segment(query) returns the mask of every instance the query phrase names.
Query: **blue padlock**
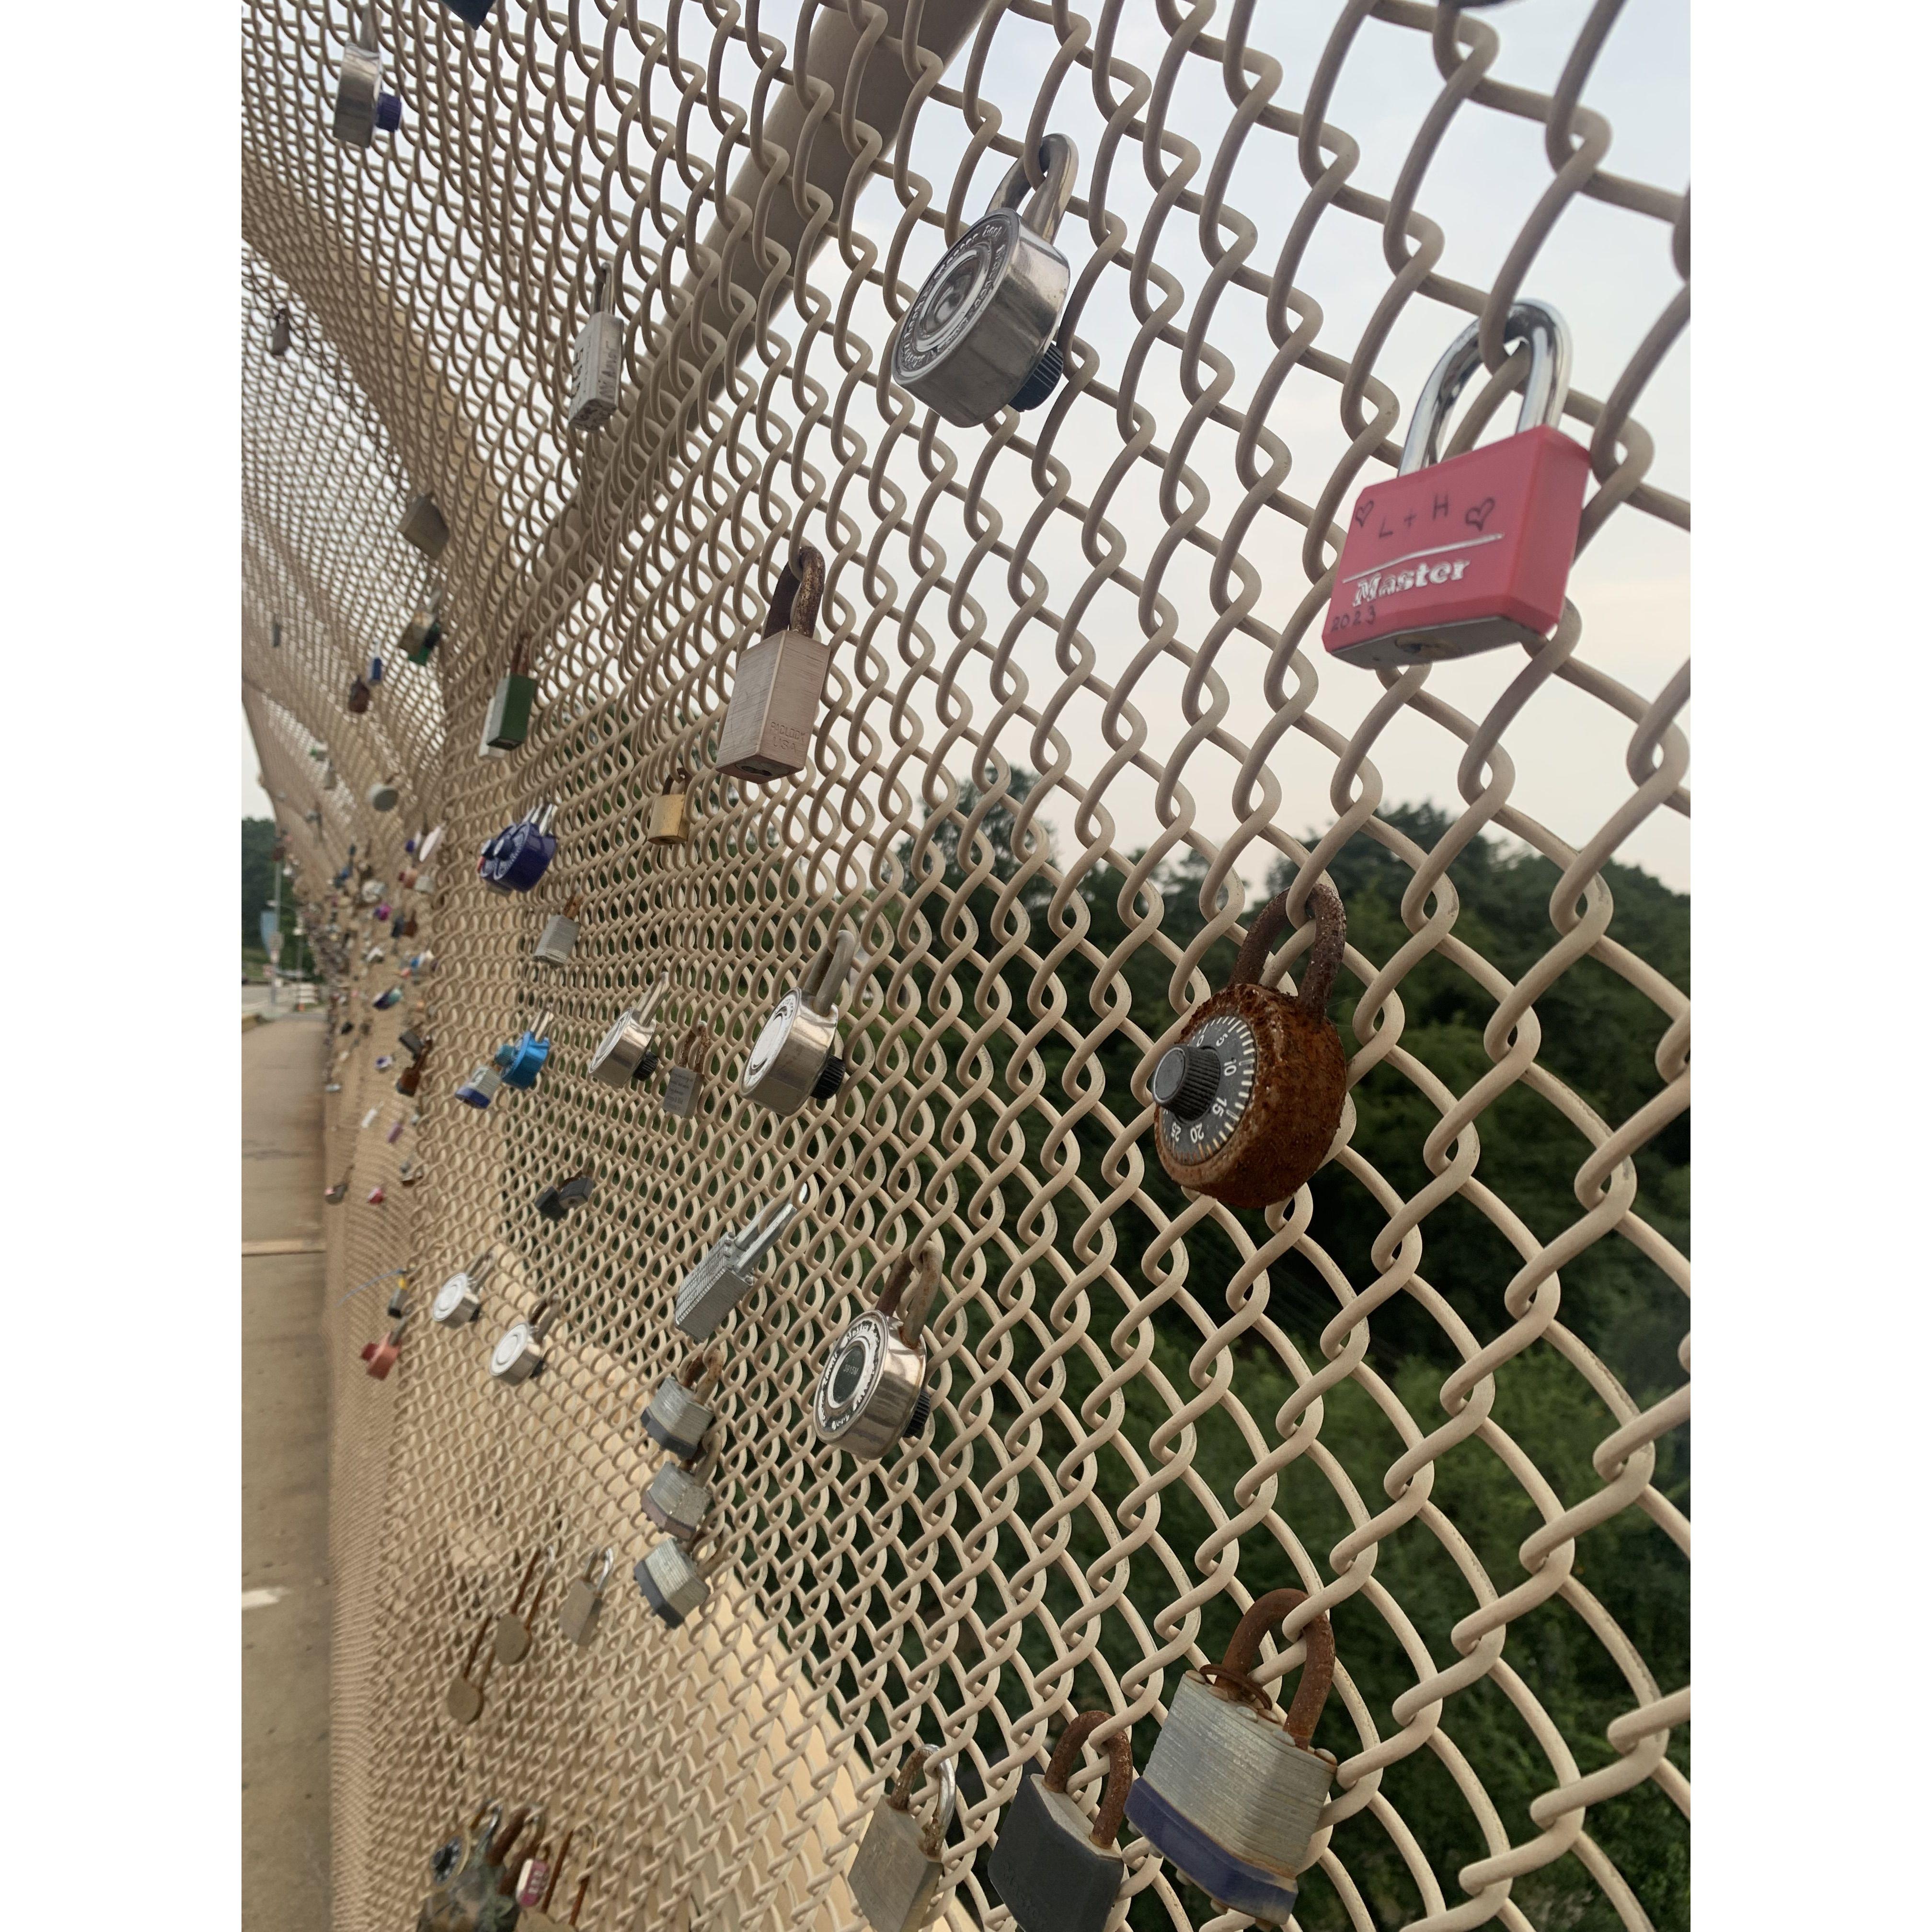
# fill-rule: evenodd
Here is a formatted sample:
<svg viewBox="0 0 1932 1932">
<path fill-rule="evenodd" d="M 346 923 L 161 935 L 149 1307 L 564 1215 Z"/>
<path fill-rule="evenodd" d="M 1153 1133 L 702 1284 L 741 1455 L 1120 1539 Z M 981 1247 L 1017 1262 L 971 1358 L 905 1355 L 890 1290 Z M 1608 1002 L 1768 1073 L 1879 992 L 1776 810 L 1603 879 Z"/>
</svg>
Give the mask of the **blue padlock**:
<svg viewBox="0 0 1932 1932">
<path fill-rule="evenodd" d="M 486 1108 L 502 1085 L 502 1076 L 494 1066 L 485 1064 L 478 1065 L 454 1090 L 454 1098 L 478 1110 Z"/>
<path fill-rule="evenodd" d="M 523 1090 L 533 1088 L 550 1055 L 550 1045 L 548 1036 L 554 1016 L 548 1011 L 516 1041 L 499 1048 L 494 1060 L 505 1085 Z"/>
<path fill-rule="evenodd" d="M 402 989 L 399 985 L 391 988 L 376 997 L 371 1004 L 376 1010 L 386 1010 L 398 1003 L 402 997 Z"/>
<path fill-rule="evenodd" d="M 373 655 L 366 681 L 371 686 L 381 682 L 383 674 L 383 664 L 380 655 Z"/>
<path fill-rule="evenodd" d="M 554 856 L 557 842 L 551 830 L 556 814 L 556 806 L 546 801 L 526 818 L 494 837 L 483 848 L 478 870 L 484 883 L 497 890 L 527 892 L 540 882 Z"/>
</svg>

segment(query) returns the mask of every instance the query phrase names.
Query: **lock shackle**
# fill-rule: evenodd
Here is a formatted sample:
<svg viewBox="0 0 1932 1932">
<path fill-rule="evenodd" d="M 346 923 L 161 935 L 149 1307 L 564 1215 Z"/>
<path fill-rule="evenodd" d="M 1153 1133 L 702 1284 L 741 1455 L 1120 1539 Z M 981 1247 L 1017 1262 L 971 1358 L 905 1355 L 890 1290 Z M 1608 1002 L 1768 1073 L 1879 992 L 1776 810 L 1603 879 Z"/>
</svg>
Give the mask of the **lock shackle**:
<svg viewBox="0 0 1932 1932">
<path fill-rule="evenodd" d="M 614 278 L 610 262 L 600 260 L 595 272 L 592 304 L 592 311 L 602 313 L 613 313 L 611 296 Z"/>
<path fill-rule="evenodd" d="M 1111 1759 L 1102 1798 L 1090 1836 L 1090 1843 L 1102 1850 L 1112 1850 L 1117 1840 L 1134 1774 L 1129 1730 L 1123 1728 L 1104 1742 Z M 1046 1790 L 1064 1793 L 1079 1751 L 1093 1731 L 1112 1718 L 1113 1712 L 1097 1711 L 1077 1714 L 1061 1734 L 1042 1781 Z"/>
<path fill-rule="evenodd" d="M 374 52 L 378 50 L 374 28 L 374 8 L 372 4 L 358 10 L 355 44 L 366 51 Z"/>
<path fill-rule="evenodd" d="M 544 1552 L 541 1548 L 532 1551 L 524 1568 L 511 1606 L 510 1615 L 520 1616 L 538 1564 Z"/>
<path fill-rule="evenodd" d="M 1042 177 L 1041 185 L 1034 190 L 1028 182 L 1024 157 L 1016 161 L 1002 180 L 988 207 L 988 213 L 1003 210 L 1018 211 L 1022 224 L 1046 243 L 1052 244 L 1072 199 L 1078 168 L 1078 150 L 1072 140 L 1055 133 L 1045 136 L 1036 155 Z"/>
<path fill-rule="evenodd" d="M 600 1552 L 594 1551 L 585 1559 L 580 1572 L 580 1580 L 591 1583 L 594 1593 L 601 1594 L 614 1569 L 615 1558 L 614 1547 L 608 1546 Z M 593 1582 L 591 1574 L 592 1569 L 600 1564 L 602 1567 Z"/>
<path fill-rule="evenodd" d="M 529 1606 L 528 1619 L 533 1622 L 537 1615 L 549 1582 L 555 1571 L 559 1550 L 559 1545 L 554 1541 L 546 1546 L 541 1553 L 545 1558 L 544 1566 L 538 1579 L 536 1589 Z"/>
<path fill-rule="evenodd" d="M 909 1346 L 916 1346 L 924 1328 L 926 1316 L 939 1282 L 943 1248 L 936 1234 L 914 1253 L 902 1254 L 894 1264 L 886 1284 L 874 1305 L 874 1312 L 886 1318 L 896 1318 L 902 1339 Z M 908 1280 L 912 1283 L 910 1298 L 906 1299 Z"/>
<path fill-rule="evenodd" d="M 1572 358 L 1571 334 L 1561 314 L 1546 302 L 1526 298 L 1512 304 L 1502 328 L 1504 342 L 1526 341 L 1532 354 L 1516 433 L 1540 425 L 1554 428 L 1559 424 L 1568 392 Z M 1398 474 L 1408 474 L 1441 460 L 1442 433 L 1448 412 L 1471 378 L 1483 366 L 1479 320 L 1471 322 L 1444 352 L 1422 389 L 1404 446 Z"/>
<path fill-rule="evenodd" d="M 543 1892 L 535 1909 L 540 1912 L 546 1911 L 562 1869 L 574 1843 L 575 1828 L 572 1826 L 566 1829 L 560 1843 L 555 1858 L 550 1864 Z"/>
<path fill-rule="evenodd" d="M 797 1204 L 788 1196 L 776 1197 L 766 1203 L 737 1236 L 728 1238 L 740 1255 L 756 1246 L 761 1252 L 783 1234 L 799 1212 Z"/>
<path fill-rule="evenodd" d="M 712 1036 L 710 1025 L 706 1022 L 694 1022 L 680 1038 L 674 1054 L 673 1064 L 698 1072 L 710 1048 Z"/>
<path fill-rule="evenodd" d="M 584 897 L 580 893 L 572 893 L 566 898 L 562 910 L 562 917 L 574 920 L 580 912 L 584 902 Z"/>
<path fill-rule="evenodd" d="M 527 820 L 538 833 L 547 836 L 550 831 L 555 820 L 557 808 L 554 801 L 543 800 L 527 816 Z"/>
<path fill-rule="evenodd" d="M 554 1318 L 550 1298 L 545 1296 L 539 1299 L 527 1323 L 532 1336 L 538 1340 L 544 1339 Z"/>
<path fill-rule="evenodd" d="M 1317 927 L 1316 934 L 1293 1004 L 1318 1018 L 1324 1016 L 1335 976 L 1342 962 L 1346 940 L 1346 915 L 1338 893 L 1325 877 L 1318 880 L 1309 895 L 1307 906 Z M 1240 950 L 1227 985 L 1258 982 L 1273 944 L 1286 926 L 1290 888 L 1270 899 L 1256 920 Z"/>
<path fill-rule="evenodd" d="M 536 1022 L 525 1030 L 532 1039 L 541 1042 L 547 1042 L 554 1016 L 553 1010 L 545 1010 Z"/>
<path fill-rule="evenodd" d="M 956 1773 L 954 1760 L 950 1756 L 941 1760 L 936 1772 L 928 1772 L 928 1754 L 922 1746 L 913 1746 L 888 1792 L 886 1801 L 890 1808 L 902 1813 L 910 1813 L 911 1793 L 922 1772 L 935 1778 L 940 1788 L 938 1804 L 933 1821 L 923 1834 L 922 1848 L 928 1857 L 936 1856 L 956 1809 Z"/>
<path fill-rule="evenodd" d="M 463 1682 L 470 1682 L 484 1642 L 490 1632 L 494 1620 L 486 1616 L 470 1648 L 460 1675 Z M 486 1660 L 483 1676 L 488 1676 L 488 1664 Z"/>
<path fill-rule="evenodd" d="M 1306 1592 L 1292 1587 L 1270 1591 L 1256 1601 L 1239 1622 L 1220 1666 L 1208 1665 L 1200 1673 L 1220 1694 L 1228 1694 L 1265 1710 L 1272 1707 L 1272 1700 L 1267 1688 L 1254 1683 L 1250 1674 L 1258 1659 L 1260 1640 L 1291 1612 L 1310 1600 Z M 1284 1722 L 1290 1737 L 1304 1750 L 1307 1749 L 1329 1695 L 1335 1668 L 1335 1644 L 1330 1623 L 1325 1611 L 1310 1621 L 1300 1632 L 1307 1653 L 1294 1697 Z M 1228 1692 L 1220 1693 L 1220 1682 L 1228 1684 Z"/>
<path fill-rule="evenodd" d="M 518 632 L 514 642 L 508 665 L 508 674 L 514 676 L 530 676 L 530 633 L 526 629 Z"/>
<path fill-rule="evenodd" d="M 654 981 L 645 988 L 636 1004 L 628 1009 L 630 1017 L 640 1025 L 650 1019 L 664 998 L 666 989 L 663 981 Z"/>
<path fill-rule="evenodd" d="M 477 1257 L 465 1271 L 473 1285 L 479 1285 L 494 1268 L 496 1260 L 494 1251 L 486 1250 Z"/>
<path fill-rule="evenodd" d="M 825 567 L 824 556 L 814 545 L 802 544 L 787 563 L 768 608 L 764 636 L 789 630 L 795 630 L 809 638 L 814 634 L 824 587 Z"/>
<path fill-rule="evenodd" d="M 499 1830 L 496 1821 L 502 1818 L 502 1807 L 496 1807 L 492 1826 L 482 1836 L 485 1863 L 502 1865 L 532 1815 L 527 1806 L 515 1808 Z"/>
<path fill-rule="evenodd" d="M 836 1015 L 842 1003 L 845 986 L 856 950 L 856 938 L 849 928 L 842 928 L 835 934 L 829 934 L 810 963 L 797 988 L 802 1003 L 821 1016 Z"/>
</svg>

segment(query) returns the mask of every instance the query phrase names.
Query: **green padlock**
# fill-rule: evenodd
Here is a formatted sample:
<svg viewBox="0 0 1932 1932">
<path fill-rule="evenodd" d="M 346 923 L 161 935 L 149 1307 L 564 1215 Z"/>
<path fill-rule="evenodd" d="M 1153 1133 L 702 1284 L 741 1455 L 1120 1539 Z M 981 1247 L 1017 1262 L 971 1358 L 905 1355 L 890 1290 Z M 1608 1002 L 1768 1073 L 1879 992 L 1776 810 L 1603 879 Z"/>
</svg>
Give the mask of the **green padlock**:
<svg viewBox="0 0 1932 1932">
<path fill-rule="evenodd" d="M 427 664 L 442 637 L 439 592 L 434 593 L 406 626 L 400 642 L 407 662 L 417 665 Z"/>
<path fill-rule="evenodd" d="M 482 742 L 486 748 L 509 749 L 523 745 L 527 735 L 536 689 L 535 679 L 530 675 L 527 633 L 519 635 L 508 669 L 496 687 L 484 724 Z"/>
</svg>

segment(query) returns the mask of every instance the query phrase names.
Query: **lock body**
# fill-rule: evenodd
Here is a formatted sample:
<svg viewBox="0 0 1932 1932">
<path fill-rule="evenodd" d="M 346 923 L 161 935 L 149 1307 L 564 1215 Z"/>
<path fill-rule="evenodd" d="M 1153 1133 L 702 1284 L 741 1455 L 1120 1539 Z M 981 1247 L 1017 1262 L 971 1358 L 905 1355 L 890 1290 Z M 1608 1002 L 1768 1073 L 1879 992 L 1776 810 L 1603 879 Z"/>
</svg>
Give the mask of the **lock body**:
<svg viewBox="0 0 1932 1932">
<path fill-rule="evenodd" d="M 379 813 L 386 813 L 395 809 L 399 800 L 399 791 L 392 784 L 380 782 L 370 788 L 366 795 L 368 805 L 372 810 Z"/>
<path fill-rule="evenodd" d="M 784 1116 L 794 1112 L 809 1099 L 830 1099 L 842 1082 L 844 1071 L 835 1014 L 818 1009 L 798 990 L 793 991 L 775 1008 L 753 1046 L 741 1078 L 741 1090 L 746 1096 Z"/>
<path fill-rule="evenodd" d="M 537 690 L 534 678 L 523 673 L 507 672 L 496 686 L 484 722 L 482 736 L 484 747 L 497 749 L 514 748 L 526 742 Z"/>
<path fill-rule="evenodd" d="M 682 1462 L 689 1462 L 698 1455 L 713 1419 L 713 1412 L 674 1377 L 665 1378 L 642 1414 L 642 1425 L 646 1434 Z"/>
<path fill-rule="evenodd" d="M 500 1049 L 496 1058 L 505 1085 L 520 1090 L 533 1088 L 550 1056 L 550 1047 L 548 1040 L 536 1038 L 533 1032 L 527 1030 L 518 1042 Z"/>
<path fill-rule="evenodd" d="M 560 1221 L 571 1209 L 589 1202 L 594 1188 L 592 1177 L 586 1173 L 568 1177 L 564 1182 L 548 1185 L 538 1195 L 535 1204 L 539 1215 L 548 1220 Z"/>
<path fill-rule="evenodd" d="M 650 1606 L 668 1624 L 677 1628 L 704 1605 L 710 1594 L 708 1584 L 682 1544 L 668 1538 L 659 1542 L 634 1569 L 634 1579 Z"/>
<path fill-rule="evenodd" d="M 676 844 L 685 842 L 687 836 L 688 794 L 683 789 L 664 793 L 653 798 L 646 836 L 650 842 L 660 844 Z"/>
<path fill-rule="evenodd" d="M 602 1084 L 621 1088 L 652 1077 L 661 1059 L 657 1042 L 658 1028 L 634 1008 L 620 1015 L 590 1058 L 587 1070 L 590 1076 Z"/>
<path fill-rule="evenodd" d="M 531 1322 L 519 1321 L 512 1325 L 495 1345 L 488 1369 L 493 1378 L 512 1384 L 519 1384 L 532 1378 L 543 1370 L 545 1360 L 541 1339 Z"/>
<path fill-rule="evenodd" d="M 338 141 L 365 148 L 372 146 L 374 135 L 379 124 L 388 132 L 400 124 L 400 99 L 383 94 L 381 86 L 381 61 L 378 52 L 351 43 L 344 47 L 332 121 L 332 133 Z"/>
<path fill-rule="evenodd" d="M 695 1069 L 675 1065 L 669 1073 L 662 1103 L 665 1112 L 679 1118 L 689 1118 L 696 1112 L 700 1078 Z"/>
<path fill-rule="evenodd" d="M 566 964 L 572 957 L 578 936 L 579 928 L 578 920 L 560 914 L 550 916 L 532 950 L 532 957 L 542 962 L 558 966 Z"/>
<path fill-rule="evenodd" d="M 1330 656 L 1355 665 L 1395 667 L 1460 656 L 1510 644 L 1539 645 L 1561 619 L 1589 467 L 1587 451 L 1558 430 L 1542 425 L 1365 490 L 1356 504 L 1337 569 L 1323 638 Z"/>
<path fill-rule="evenodd" d="M 392 1336 L 365 1345 L 360 1354 L 368 1366 L 366 1372 L 373 1378 L 380 1380 L 386 1379 L 400 1355 L 400 1340 Z"/>
<path fill-rule="evenodd" d="M 916 1433 L 928 1418 L 932 1400 L 924 1384 L 926 1363 L 923 1346 L 910 1346 L 901 1339 L 896 1321 L 870 1310 L 852 1322 L 836 1340 L 814 1393 L 812 1413 L 814 1430 L 821 1441 L 842 1447 L 861 1460 L 873 1460 L 885 1454 L 902 1436 Z"/>
<path fill-rule="evenodd" d="M 674 1306 L 674 1324 L 694 1341 L 708 1338 L 757 1284 L 757 1270 L 764 1257 L 797 1214 L 796 1203 L 786 1200 L 762 1210 L 744 1230 L 720 1238 L 682 1284 Z"/>
<path fill-rule="evenodd" d="M 764 638 L 742 652 L 718 746 L 716 768 L 727 776 L 764 781 L 802 770 L 807 762 L 830 660 L 831 646 L 794 629 Z"/>
<path fill-rule="evenodd" d="M 494 837 L 483 849 L 479 862 L 479 874 L 486 883 L 504 891 L 528 892 L 540 882 L 556 854 L 557 840 L 549 826 L 550 814 L 547 808 L 535 815 L 518 822 Z"/>
<path fill-rule="evenodd" d="M 407 661 L 417 665 L 426 664 L 441 640 L 442 629 L 440 618 L 432 610 L 418 612 L 406 624 L 400 636 L 399 647 Z"/>
<path fill-rule="evenodd" d="M 498 1618 L 493 1637 L 494 1650 L 499 1661 L 514 1665 L 527 1654 L 532 1646 L 532 1633 L 520 1616 L 510 1613 Z"/>
<path fill-rule="evenodd" d="M 399 534 L 433 561 L 440 557 L 447 544 L 449 535 L 446 524 L 433 498 L 424 494 L 412 500 L 399 527 Z"/>
<path fill-rule="evenodd" d="M 1038 1772 L 1025 1774 L 993 1846 L 988 1874 L 994 1888 L 1023 1932 L 1103 1932 L 1125 1874 L 1124 1862 L 1118 1849 L 1102 1849 L 1092 1844 L 1090 1820 L 1066 1792 L 1049 1790 Z"/>
<path fill-rule="evenodd" d="M 502 1087 L 502 1076 L 494 1065 L 480 1064 L 454 1089 L 454 1097 L 475 1108 L 486 1108 Z"/>
<path fill-rule="evenodd" d="M 479 1286 L 469 1271 L 460 1271 L 446 1280 L 431 1304 L 431 1318 L 440 1325 L 453 1328 L 466 1325 L 478 1318 L 482 1305 Z"/>
<path fill-rule="evenodd" d="M 566 1639 L 580 1647 L 589 1642 L 601 1604 L 601 1594 L 588 1579 L 580 1577 L 572 1583 L 560 1610 L 560 1624 Z"/>
<path fill-rule="evenodd" d="M 898 1810 L 884 1802 L 875 1812 L 848 1874 L 848 1883 L 856 1904 L 874 1932 L 914 1932 L 931 1920 L 938 1909 L 944 1888 L 941 1862 L 926 1852 L 926 1830 L 910 1812 Z"/>
<path fill-rule="evenodd" d="M 697 1535 L 711 1506 L 710 1486 L 677 1462 L 668 1462 L 659 1469 L 642 1496 L 641 1506 L 646 1517 L 679 1540 L 688 1541 Z"/>
<path fill-rule="evenodd" d="M 1164 1858 L 1218 1904 L 1270 1924 L 1286 1924 L 1298 1893 L 1295 1880 L 1326 1801 L 1334 1766 L 1322 1754 L 1298 1747 L 1276 1714 L 1217 1694 L 1198 1672 L 1189 1672 L 1180 1683 L 1145 1771 L 1136 1781 L 1126 1802 L 1126 1817 Z"/>
<path fill-rule="evenodd" d="M 618 402 L 623 330 L 619 316 L 601 310 L 592 314 L 578 338 L 572 359 L 568 422 L 573 429 L 586 430 L 598 427 L 614 414 Z"/>
</svg>

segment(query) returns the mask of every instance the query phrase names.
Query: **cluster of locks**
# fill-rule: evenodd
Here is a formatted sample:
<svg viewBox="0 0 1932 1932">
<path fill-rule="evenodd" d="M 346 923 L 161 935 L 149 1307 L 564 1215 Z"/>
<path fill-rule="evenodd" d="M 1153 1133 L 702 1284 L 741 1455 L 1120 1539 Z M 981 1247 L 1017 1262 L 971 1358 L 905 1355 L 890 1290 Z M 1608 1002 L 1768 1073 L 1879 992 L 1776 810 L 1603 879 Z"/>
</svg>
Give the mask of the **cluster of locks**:
<svg viewBox="0 0 1932 1932">
<path fill-rule="evenodd" d="M 479 1809 L 464 1829 L 440 1846 L 431 1862 L 433 1888 L 419 1911 L 416 1932 L 562 1932 L 577 1926 L 592 1880 L 588 1871 L 579 1879 L 568 1919 L 551 1915 L 560 1880 L 574 1840 L 574 1830 L 551 1838 L 543 1814 L 524 1807 L 506 1816 L 502 1804 L 494 1802 Z"/>
</svg>

